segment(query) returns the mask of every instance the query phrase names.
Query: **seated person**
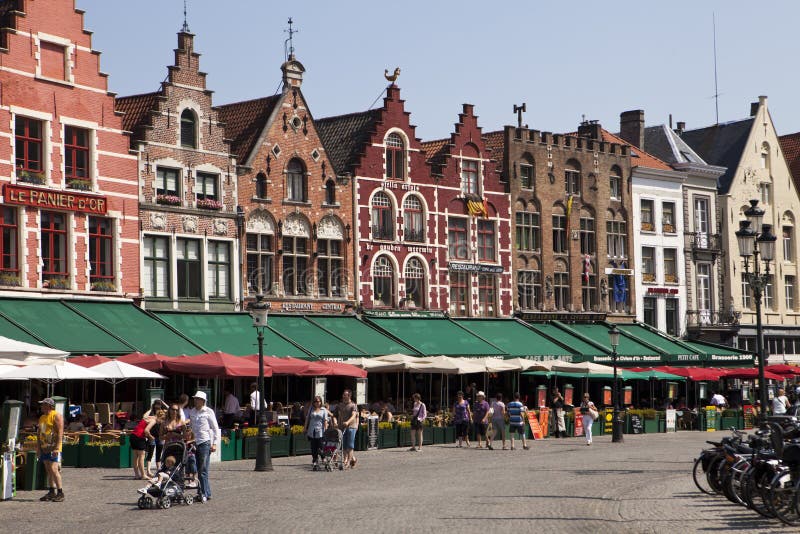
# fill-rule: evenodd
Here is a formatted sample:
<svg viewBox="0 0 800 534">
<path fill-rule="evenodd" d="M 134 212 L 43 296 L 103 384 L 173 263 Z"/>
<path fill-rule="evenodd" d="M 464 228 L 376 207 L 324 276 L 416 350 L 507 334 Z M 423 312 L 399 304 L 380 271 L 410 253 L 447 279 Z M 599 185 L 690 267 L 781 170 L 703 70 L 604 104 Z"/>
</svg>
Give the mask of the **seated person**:
<svg viewBox="0 0 800 534">
<path fill-rule="evenodd" d="M 67 425 L 66 430 L 72 432 L 76 432 L 86 430 L 83 424 L 77 417 L 73 417 Z"/>
<path fill-rule="evenodd" d="M 163 467 L 159 470 L 153 478 L 149 479 L 149 485 L 139 489 L 138 492 L 143 494 L 147 494 L 149 488 L 154 486 L 162 489 L 165 483 L 170 477 L 175 470 L 176 460 L 174 456 L 166 456 Z"/>
<path fill-rule="evenodd" d="M 87 413 L 81 416 L 81 422 L 84 426 L 84 430 L 88 431 L 92 431 L 96 430 L 96 424 L 93 416 L 91 416 Z"/>
<path fill-rule="evenodd" d="M 379 422 L 388 422 L 390 423 L 393 422 L 393 415 L 386 404 L 384 404 L 381 409 Z"/>
</svg>

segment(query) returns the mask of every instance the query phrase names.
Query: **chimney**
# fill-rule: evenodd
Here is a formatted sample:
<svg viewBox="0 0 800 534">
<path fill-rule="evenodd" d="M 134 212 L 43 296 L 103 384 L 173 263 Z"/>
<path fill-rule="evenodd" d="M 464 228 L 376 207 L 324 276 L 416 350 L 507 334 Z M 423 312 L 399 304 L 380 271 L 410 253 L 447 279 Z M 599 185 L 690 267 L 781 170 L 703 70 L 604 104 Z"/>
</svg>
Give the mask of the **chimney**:
<svg viewBox="0 0 800 534">
<path fill-rule="evenodd" d="M 631 110 L 620 113 L 620 137 L 628 143 L 638 148 L 643 149 L 644 141 L 644 110 Z"/>
<path fill-rule="evenodd" d="M 678 121 L 677 123 L 677 127 L 674 131 L 680 136 L 685 131 L 686 123 L 682 121 Z"/>
<path fill-rule="evenodd" d="M 578 135 L 583 137 L 587 137 L 594 140 L 598 141 L 602 141 L 602 129 L 601 125 L 598 120 L 585 120 L 581 122 L 578 128 Z"/>
<path fill-rule="evenodd" d="M 306 70 L 301 63 L 295 59 L 294 54 L 290 54 L 288 60 L 281 66 L 284 91 L 290 87 L 299 88 L 302 83 L 303 74 Z"/>
<path fill-rule="evenodd" d="M 757 98 L 759 98 L 758 102 L 751 103 L 750 112 L 750 116 L 752 117 L 756 115 L 760 106 L 767 107 L 767 96 L 762 95 Z"/>
</svg>

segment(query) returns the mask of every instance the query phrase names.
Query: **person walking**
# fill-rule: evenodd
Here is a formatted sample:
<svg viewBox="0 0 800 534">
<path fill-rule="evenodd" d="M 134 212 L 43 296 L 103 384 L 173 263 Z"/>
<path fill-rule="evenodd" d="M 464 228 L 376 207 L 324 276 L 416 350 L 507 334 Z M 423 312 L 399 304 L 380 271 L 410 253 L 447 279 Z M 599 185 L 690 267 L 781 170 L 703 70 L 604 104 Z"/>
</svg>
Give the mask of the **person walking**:
<svg viewBox="0 0 800 534">
<path fill-rule="evenodd" d="M 552 399 L 551 404 L 554 414 L 554 434 L 556 438 L 567 438 L 566 432 L 565 415 L 564 407 L 565 403 L 564 399 L 557 386 L 552 388 Z"/>
<path fill-rule="evenodd" d="M 590 399 L 589 393 L 584 393 L 583 400 L 580 407 L 580 413 L 581 413 L 584 431 L 587 446 L 592 444 L 592 425 L 599 414 L 595 405 Z"/>
<path fill-rule="evenodd" d="M 489 414 L 489 405 L 485 399 L 485 394 L 483 391 L 479 391 L 476 396 L 476 401 L 474 405 L 472 413 L 473 417 L 473 421 L 477 442 L 477 448 L 482 449 L 482 438 L 486 440 L 488 448 L 489 444 L 486 434 Z"/>
<path fill-rule="evenodd" d="M 146 476 L 150 479 L 153 475 L 150 466 L 153 458 L 155 455 L 156 470 L 157 472 L 163 445 L 160 439 L 160 426 L 158 426 L 158 419 L 159 413 L 164 414 L 167 407 L 161 399 L 155 399 L 152 403 L 151 408 L 145 413 L 143 417 L 152 417 L 151 421 L 155 421 L 155 428 L 151 427 L 146 430 L 150 432 L 150 437 L 148 437 L 145 460 Z"/>
<path fill-rule="evenodd" d="M 194 409 L 189 411 L 189 416 L 196 443 L 196 456 L 199 486 L 199 495 L 201 503 L 211 499 L 212 495 L 209 480 L 209 472 L 210 454 L 216 451 L 217 444 L 221 441 L 221 434 L 214 411 L 206 405 L 207 399 L 206 393 L 202 391 L 197 391 L 194 396 Z"/>
<path fill-rule="evenodd" d="M 227 429 L 231 429 L 239 417 L 241 408 L 238 398 L 228 389 L 225 390 L 223 413 L 223 428 Z"/>
<path fill-rule="evenodd" d="M 322 446 L 324 434 L 328 426 L 328 420 L 330 416 L 327 409 L 323 405 L 322 400 L 320 396 L 315 396 L 311 406 L 305 418 L 304 432 L 309 440 L 312 458 L 312 469 L 316 472 L 319 468 L 318 459 Z"/>
<path fill-rule="evenodd" d="M 502 450 L 507 450 L 506 441 L 505 423 L 506 413 L 506 407 L 502 400 L 502 393 L 497 393 L 496 397 L 491 406 L 491 418 L 492 436 L 487 440 L 488 448 L 492 450 L 492 441 L 496 440 L 499 436 L 502 441 Z"/>
<path fill-rule="evenodd" d="M 772 407 L 773 415 L 785 415 L 791 406 L 783 388 L 778 388 L 777 395 L 773 397 L 772 402 Z"/>
<path fill-rule="evenodd" d="M 421 397 L 419 393 L 415 393 L 412 397 L 413 403 L 411 421 L 411 447 L 408 451 L 414 451 L 421 452 L 423 441 L 423 428 L 425 419 L 427 416 L 427 410 L 425 404 L 421 401 Z M 415 438 L 418 445 L 415 448 Z"/>
<path fill-rule="evenodd" d="M 61 461 L 64 427 L 63 416 L 54 409 L 56 405 L 53 398 L 48 397 L 39 402 L 42 413 L 38 421 L 38 459 L 43 464 L 47 479 L 49 491 L 39 501 L 63 502 L 65 499 L 63 491 L 60 465 Z"/>
<path fill-rule="evenodd" d="M 514 434 L 520 435 L 523 446 L 523 450 L 527 450 L 528 446 L 526 442 L 526 434 L 524 421 L 524 417 L 526 409 L 525 405 L 520 400 L 520 392 L 515 392 L 513 401 L 508 403 L 507 410 L 509 417 L 509 432 L 510 436 L 511 450 L 515 450 L 514 439 Z"/>
<path fill-rule="evenodd" d="M 356 404 L 351 401 L 351 390 L 345 388 L 341 401 L 336 408 L 338 426 L 343 434 L 343 445 L 344 455 L 343 464 L 352 468 L 356 466 L 357 460 L 354 455 L 355 437 L 358 426 L 358 412 Z"/>
<path fill-rule="evenodd" d="M 456 395 L 456 402 L 453 409 L 454 417 L 454 422 L 456 429 L 457 443 L 457 447 L 462 447 L 462 443 L 466 443 L 466 447 L 470 447 L 468 432 L 469 428 L 469 424 L 472 416 L 469 403 L 465 398 L 463 392 L 458 391 Z"/>
<path fill-rule="evenodd" d="M 144 479 L 147 472 L 145 468 L 145 456 L 148 445 L 147 433 L 146 432 L 147 427 L 155 422 L 156 417 L 148 415 L 142 418 L 137 424 L 130 436 L 130 446 L 133 453 L 133 462 L 134 478 L 139 480 Z"/>
</svg>

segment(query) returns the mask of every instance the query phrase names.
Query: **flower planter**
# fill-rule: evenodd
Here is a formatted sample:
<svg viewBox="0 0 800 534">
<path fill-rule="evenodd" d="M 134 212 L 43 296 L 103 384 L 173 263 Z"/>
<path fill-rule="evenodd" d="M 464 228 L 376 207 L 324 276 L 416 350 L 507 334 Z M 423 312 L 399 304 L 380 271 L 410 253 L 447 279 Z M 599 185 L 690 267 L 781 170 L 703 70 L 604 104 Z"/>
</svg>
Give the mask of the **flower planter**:
<svg viewBox="0 0 800 534">
<path fill-rule="evenodd" d="M 257 436 L 248 436 L 242 438 L 241 453 L 241 459 L 252 459 L 256 458 L 257 444 L 256 440 Z"/>
<path fill-rule="evenodd" d="M 423 427 L 423 445 L 430 445 L 434 444 L 434 427 Z"/>
<path fill-rule="evenodd" d="M 446 427 L 432 427 L 433 444 L 442 444 L 446 443 Z"/>
<path fill-rule="evenodd" d="M 293 434 L 291 444 L 291 456 L 309 455 L 311 452 L 310 442 L 305 434 Z"/>
<path fill-rule="evenodd" d="M 368 444 L 368 432 L 366 427 L 360 426 L 356 432 L 355 441 L 355 451 L 366 451 Z"/>
<path fill-rule="evenodd" d="M 238 437 L 235 432 L 231 432 L 229 436 L 224 436 L 221 445 L 221 461 L 232 461 L 237 459 L 237 450 L 239 450 Z M 228 438 L 228 443 L 226 443 L 224 438 Z"/>
<path fill-rule="evenodd" d="M 643 419 L 643 425 L 644 433 L 659 433 L 659 419 Z"/>
<path fill-rule="evenodd" d="M 443 443 L 447 444 L 456 442 L 456 431 L 454 426 L 448 426 L 444 428 L 444 439 Z"/>
<path fill-rule="evenodd" d="M 740 425 L 739 416 L 724 416 L 720 418 L 720 424 L 722 429 L 729 429 L 732 427 L 739 429 L 743 426 Z"/>
<path fill-rule="evenodd" d="M 271 438 L 271 458 L 280 457 L 284 457 L 289 456 L 290 452 L 290 447 L 291 435 L 273 435 Z"/>
<path fill-rule="evenodd" d="M 79 456 L 80 446 L 78 443 L 72 444 L 68 444 L 64 443 L 62 450 L 62 460 L 61 465 L 65 467 L 79 467 Z"/>
<path fill-rule="evenodd" d="M 129 441 L 129 436 L 125 435 L 120 436 L 118 444 L 106 446 L 89 445 L 89 436 L 83 435 L 80 442 L 78 456 L 78 467 L 131 468 L 131 451 Z"/>
<path fill-rule="evenodd" d="M 398 445 L 396 446 L 403 447 L 411 447 L 411 439 L 410 428 L 399 428 Z"/>
<path fill-rule="evenodd" d="M 602 417 L 595 420 L 592 424 L 592 436 L 599 436 L 603 435 L 604 427 L 604 422 Z"/>
<path fill-rule="evenodd" d="M 383 429 L 379 430 L 379 436 L 378 445 L 380 449 L 390 448 L 394 448 L 398 446 L 398 437 L 399 431 L 395 428 L 393 429 Z"/>
</svg>

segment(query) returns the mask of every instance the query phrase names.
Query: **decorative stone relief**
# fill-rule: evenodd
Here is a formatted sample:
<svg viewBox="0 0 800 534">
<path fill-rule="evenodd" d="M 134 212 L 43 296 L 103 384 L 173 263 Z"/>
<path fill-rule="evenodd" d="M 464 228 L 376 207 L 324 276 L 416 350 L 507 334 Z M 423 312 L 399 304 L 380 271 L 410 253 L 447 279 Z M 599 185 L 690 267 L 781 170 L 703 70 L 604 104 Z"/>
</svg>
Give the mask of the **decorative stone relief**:
<svg viewBox="0 0 800 534">
<path fill-rule="evenodd" d="M 152 229 L 157 230 L 165 230 L 167 223 L 167 216 L 163 213 L 154 212 L 150 214 L 150 222 Z"/>
<path fill-rule="evenodd" d="M 215 235 L 226 235 L 228 228 L 228 220 L 219 218 L 218 219 L 214 219 L 213 224 L 213 231 Z"/>
<path fill-rule="evenodd" d="M 343 239 L 343 229 L 341 223 L 335 218 L 330 216 L 326 216 L 317 224 L 317 238 L 322 239 L 330 239 L 339 240 Z"/>
<path fill-rule="evenodd" d="M 185 215 L 181 217 L 183 232 L 195 233 L 197 230 L 198 221 L 197 217 Z"/>
<path fill-rule="evenodd" d="M 274 224 L 270 215 L 265 210 L 255 210 L 250 216 L 247 222 L 246 227 L 248 232 L 267 234 L 274 234 Z"/>
<path fill-rule="evenodd" d="M 288 215 L 284 222 L 282 231 L 284 236 L 299 237 L 310 237 L 310 234 L 308 224 L 303 217 L 296 213 Z"/>
</svg>

